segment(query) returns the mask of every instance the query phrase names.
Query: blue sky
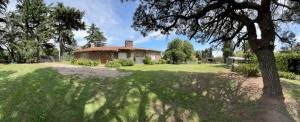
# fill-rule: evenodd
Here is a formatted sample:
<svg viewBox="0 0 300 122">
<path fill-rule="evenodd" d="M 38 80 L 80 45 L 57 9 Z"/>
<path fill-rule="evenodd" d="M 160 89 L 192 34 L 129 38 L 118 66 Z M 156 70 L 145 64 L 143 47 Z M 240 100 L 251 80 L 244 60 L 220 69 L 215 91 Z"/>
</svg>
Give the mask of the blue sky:
<svg viewBox="0 0 300 122">
<path fill-rule="evenodd" d="M 67 6 L 74 7 L 81 10 L 85 12 L 84 20 L 87 25 L 94 23 L 104 32 L 104 36 L 107 38 L 108 44 L 106 45 L 123 46 L 125 40 L 129 39 L 134 41 L 134 45 L 135 47 L 156 49 L 161 51 L 165 50 L 169 41 L 177 37 L 187 40 L 186 36 L 178 36 L 173 34 L 168 36 L 162 35 L 158 32 L 154 32 L 150 34 L 146 37 L 143 37 L 140 33 L 135 31 L 131 28 L 133 15 L 138 5 L 138 0 L 134 2 L 125 2 L 123 3 L 118 0 L 43 0 L 48 4 L 52 3 L 63 2 Z M 83 38 L 87 35 L 86 31 L 75 31 L 75 38 L 79 45 L 84 45 L 87 41 Z M 298 42 L 300 40 L 300 26 L 292 25 L 284 25 L 284 29 L 293 30 L 297 35 Z M 211 45 L 206 44 L 205 45 L 197 43 L 193 40 L 189 40 L 194 46 L 195 49 L 200 50 L 207 48 Z M 14 10 L 16 2 L 16 0 L 10 0 L 10 3 L 7 10 Z M 221 55 L 221 51 L 215 51 L 213 55 Z M 279 46 L 279 43 L 275 44 Z"/>
</svg>

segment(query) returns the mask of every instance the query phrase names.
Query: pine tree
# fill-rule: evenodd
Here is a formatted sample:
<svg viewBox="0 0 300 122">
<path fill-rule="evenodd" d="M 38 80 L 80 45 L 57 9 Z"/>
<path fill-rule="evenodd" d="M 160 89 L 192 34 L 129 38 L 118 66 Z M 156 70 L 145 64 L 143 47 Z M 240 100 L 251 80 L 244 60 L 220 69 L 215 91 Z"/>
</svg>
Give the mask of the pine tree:
<svg viewBox="0 0 300 122">
<path fill-rule="evenodd" d="M 87 47 L 91 47 L 92 42 L 93 43 L 97 46 L 104 46 L 106 43 L 106 39 L 103 34 L 104 33 L 100 31 L 100 28 L 96 27 L 97 26 L 93 23 L 90 27 L 88 31 L 87 32 L 89 35 L 84 38 L 86 38 L 88 42 L 87 43 L 84 47 L 87 48 Z"/>
<path fill-rule="evenodd" d="M 38 62 L 41 54 L 42 54 L 42 46 L 46 43 L 48 42 L 51 37 L 52 34 L 50 25 L 47 23 L 50 23 L 48 18 L 48 14 L 49 10 L 48 8 L 43 1 L 44 0 L 19 0 L 19 2 L 17 5 L 17 18 L 18 18 L 20 22 L 18 26 L 21 26 L 23 33 L 21 34 L 22 46 L 21 48 L 20 46 L 20 54 L 23 55 L 23 60 L 22 58 L 21 62 Z"/>
<path fill-rule="evenodd" d="M 9 0 L 0 0 L 0 14 L 3 14 L 6 9 L 8 1 Z M 4 22 L 6 22 L 6 20 L 4 18 L 0 17 L 0 24 Z M 3 32 L 5 31 L 1 29 L 0 29 L 0 35 L 2 31 Z"/>
<path fill-rule="evenodd" d="M 68 44 L 69 45 L 74 45 L 76 41 L 75 42 L 74 36 L 72 31 L 75 30 L 85 29 L 85 25 L 82 19 L 84 15 L 84 12 L 82 12 L 74 8 L 69 7 L 65 7 L 62 3 L 58 3 L 51 14 L 52 20 L 53 18 L 54 24 L 55 34 L 57 35 L 56 40 L 57 43 L 59 43 L 60 53 L 60 57 L 64 55 L 63 54 Z"/>
</svg>

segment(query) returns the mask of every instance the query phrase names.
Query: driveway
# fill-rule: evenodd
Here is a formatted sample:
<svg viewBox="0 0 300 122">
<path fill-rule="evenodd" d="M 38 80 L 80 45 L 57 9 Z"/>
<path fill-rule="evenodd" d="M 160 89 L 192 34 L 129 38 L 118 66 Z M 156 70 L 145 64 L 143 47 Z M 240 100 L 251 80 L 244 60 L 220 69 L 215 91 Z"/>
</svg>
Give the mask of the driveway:
<svg viewBox="0 0 300 122">
<path fill-rule="evenodd" d="M 98 78 L 109 77 L 122 77 L 127 76 L 131 74 L 131 72 L 123 72 L 116 70 L 118 69 L 111 68 L 107 68 L 103 66 L 92 67 L 88 67 L 84 66 L 74 65 L 58 63 L 43 63 L 43 65 L 45 65 L 48 67 L 52 68 L 56 70 L 60 73 L 64 75 L 77 75 L 81 77 L 82 78 L 87 78 L 94 77 Z"/>
</svg>

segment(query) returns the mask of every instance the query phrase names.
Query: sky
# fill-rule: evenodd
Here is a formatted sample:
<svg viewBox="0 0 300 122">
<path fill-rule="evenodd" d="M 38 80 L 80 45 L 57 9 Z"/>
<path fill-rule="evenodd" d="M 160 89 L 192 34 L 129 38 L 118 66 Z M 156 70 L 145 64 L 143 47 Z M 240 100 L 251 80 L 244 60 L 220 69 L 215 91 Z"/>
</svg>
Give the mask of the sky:
<svg viewBox="0 0 300 122">
<path fill-rule="evenodd" d="M 154 32 L 150 33 L 147 37 L 143 37 L 140 33 L 131 28 L 133 21 L 133 16 L 135 11 L 138 6 L 138 0 L 135 1 L 125 2 L 122 3 L 121 0 L 44 0 L 47 5 L 54 3 L 61 2 L 65 4 L 65 6 L 69 6 L 74 7 L 80 10 L 85 12 L 83 20 L 86 24 L 86 25 L 90 25 L 94 22 L 100 28 L 104 35 L 107 39 L 107 45 L 114 46 L 124 46 L 124 40 L 133 40 L 134 44 L 134 47 L 143 48 L 149 48 L 158 50 L 163 51 L 167 48 L 167 43 L 173 39 L 178 37 L 184 40 L 188 40 L 188 38 L 182 35 L 178 36 L 179 35 L 172 34 L 168 36 L 160 34 L 160 32 Z M 88 42 L 84 38 L 88 34 L 83 30 L 80 31 L 74 31 L 75 37 L 77 41 L 78 45 L 82 46 Z M 297 41 L 300 42 L 300 26 L 296 25 L 284 25 L 283 27 L 284 29 L 293 30 L 297 36 Z M 204 44 L 196 43 L 195 40 L 189 40 L 193 45 L 196 50 L 202 50 L 211 46 L 208 44 Z M 10 0 L 10 4 L 8 6 L 8 10 L 15 10 L 16 0 Z M 221 51 L 214 51 L 214 55 L 218 56 L 222 55 Z M 277 41 L 276 45 L 281 45 Z"/>
</svg>

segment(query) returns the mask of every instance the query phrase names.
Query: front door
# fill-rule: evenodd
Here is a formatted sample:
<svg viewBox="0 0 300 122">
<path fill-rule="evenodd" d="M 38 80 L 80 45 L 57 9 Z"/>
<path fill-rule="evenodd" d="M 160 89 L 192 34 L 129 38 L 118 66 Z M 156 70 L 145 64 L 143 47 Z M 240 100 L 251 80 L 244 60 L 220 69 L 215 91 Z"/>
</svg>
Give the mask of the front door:
<svg viewBox="0 0 300 122">
<path fill-rule="evenodd" d="M 106 64 L 109 59 L 109 57 L 108 52 L 104 52 L 100 54 L 100 60 L 101 64 Z"/>
</svg>

